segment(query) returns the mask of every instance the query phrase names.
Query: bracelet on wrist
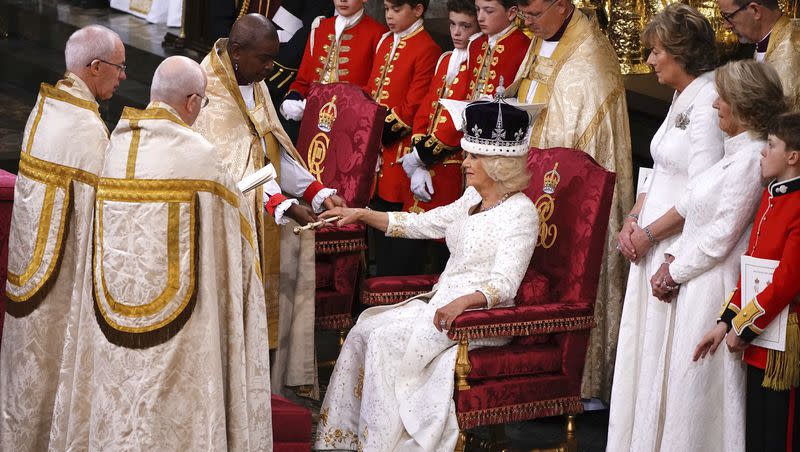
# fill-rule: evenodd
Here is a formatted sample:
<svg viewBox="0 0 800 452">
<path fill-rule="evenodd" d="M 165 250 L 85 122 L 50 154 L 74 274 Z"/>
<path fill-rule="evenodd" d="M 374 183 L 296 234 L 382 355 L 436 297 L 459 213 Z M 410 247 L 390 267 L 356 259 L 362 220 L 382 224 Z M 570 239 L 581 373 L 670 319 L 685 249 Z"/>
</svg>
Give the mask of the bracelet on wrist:
<svg viewBox="0 0 800 452">
<path fill-rule="evenodd" d="M 643 229 L 647 237 L 649 242 L 654 245 L 658 243 L 658 242 L 649 227 L 650 226 L 645 226 Z"/>
<path fill-rule="evenodd" d="M 635 222 L 638 222 L 639 216 L 639 214 L 635 213 L 631 213 L 626 215 L 625 220 L 631 219 Z"/>
</svg>

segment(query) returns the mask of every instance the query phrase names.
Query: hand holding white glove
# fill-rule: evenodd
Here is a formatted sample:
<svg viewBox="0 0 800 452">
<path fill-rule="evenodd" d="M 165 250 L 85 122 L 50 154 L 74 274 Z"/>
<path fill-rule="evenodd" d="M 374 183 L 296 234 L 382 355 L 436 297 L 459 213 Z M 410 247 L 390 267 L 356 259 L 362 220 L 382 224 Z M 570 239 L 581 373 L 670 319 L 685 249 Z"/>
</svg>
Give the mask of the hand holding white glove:
<svg viewBox="0 0 800 452">
<path fill-rule="evenodd" d="M 300 100 L 296 100 L 288 99 L 283 101 L 280 108 L 280 112 L 286 119 L 290 120 L 299 121 L 302 119 L 306 103 L 306 99 Z"/>
<path fill-rule="evenodd" d="M 432 180 L 430 173 L 431 172 L 424 167 L 420 167 L 415 170 L 411 177 L 411 181 L 410 186 L 411 190 L 418 199 L 424 202 L 429 202 L 434 192 Z"/>
<path fill-rule="evenodd" d="M 414 147 L 413 151 L 403 156 L 398 161 L 402 163 L 403 168 L 408 177 L 411 178 L 417 168 L 425 168 L 424 162 L 422 162 L 416 149 Z"/>
</svg>

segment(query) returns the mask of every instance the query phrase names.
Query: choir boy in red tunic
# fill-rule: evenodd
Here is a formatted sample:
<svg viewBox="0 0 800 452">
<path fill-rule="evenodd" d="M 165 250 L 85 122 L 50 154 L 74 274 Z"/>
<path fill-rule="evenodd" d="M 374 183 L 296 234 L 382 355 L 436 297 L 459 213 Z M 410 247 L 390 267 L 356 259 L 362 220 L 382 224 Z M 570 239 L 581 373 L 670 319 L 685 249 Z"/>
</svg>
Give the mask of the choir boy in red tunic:
<svg viewBox="0 0 800 452">
<path fill-rule="evenodd" d="M 439 58 L 430 87 L 413 121 L 412 152 L 402 157 L 403 168 L 411 182 L 402 210 L 419 213 L 451 203 L 460 197 L 463 191 L 461 164 L 463 159 L 460 143 L 462 133 L 456 129 L 450 114 L 438 101 L 442 98 L 463 100 L 470 79 L 467 67 L 467 48 L 470 38 L 480 36 L 474 0 L 447 0 L 450 33 L 454 49 L 443 53 Z M 442 271 L 449 255 L 445 244 L 437 242 L 428 242 L 429 248 L 427 254 L 432 265 L 425 273 Z"/>
<path fill-rule="evenodd" d="M 381 157 L 376 192 L 371 208 L 387 212 L 401 210 L 409 192 L 410 182 L 399 159 L 410 151 L 414 118 L 429 88 L 441 50 L 424 28 L 422 18 L 428 6 L 428 0 L 384 0 L 384 9 L 389 32 L 384 34 L 377 47 L 367 87 L 367 91 L 374 100 L 388 109 L 383 131 Z M 375 234 L 374 246 L 377 275 L 400 275 L 413 273 L 420 258 L 416 253 L 413 240 L 391 239 Z"/>
<path fill-rule="evenodd" d="M 333 0 L 334 6 L 337 12 L 336 16 L 324 19 L 312 28 L 296 78 L 290 87 L 280 108 L 281 113 L 287 120 L 300 121 L 303 115 L 306 97 L 311 84 L 315 82 L 323 83 L 348 82 L 365 89 L 367 84 L 377 44 L 386 31 L 386 27 L 365 14 L 364 7 L 366 0 Z"/>
<path fill-rule="evenodd" d="M 751 300 L 742 300 L 741 280 L 724 306 L 715 328 L 709 331 L 698 345 L 694 355 L 695 360 L 705 357 L 707 353 L 713 353 L 724 338 L 730 353 L 743 353 L 743 358 L 747 365 L 746 451 L 800 450 L 799 413 L 800 399 L 797 388 L 800 383 L 800 331 L 797 318 L 800 311 L 800 185 L 800 113 L 788 113 L 778 117 L 770 128 L 767 145 L 762 152 L 761 167 L 762 177 L 771 181 L 764 192 L 753 226 L 746 255 L 779 262 L 770 283 Z M 788 305 L 789 317 L 786 327 L 786 340 L 785 351 L 777 351 L 750 344 L 772 323 Z"/>
<path fill-rule="evenodd" d="M 515 0 L 475 0 L 478 20 L 482 35 L 470 42 L 469 47 L 469 67 L 470 80 L 467 86 L 467 98 L 474 100 L 484 97 L 493 95 L 503 79 L 504 86 L 508 87 L 513 81 L 530 45 L 530 38 L 515 25 L 515 19 L 518 12 L 518 8 Z"/>
</svg>

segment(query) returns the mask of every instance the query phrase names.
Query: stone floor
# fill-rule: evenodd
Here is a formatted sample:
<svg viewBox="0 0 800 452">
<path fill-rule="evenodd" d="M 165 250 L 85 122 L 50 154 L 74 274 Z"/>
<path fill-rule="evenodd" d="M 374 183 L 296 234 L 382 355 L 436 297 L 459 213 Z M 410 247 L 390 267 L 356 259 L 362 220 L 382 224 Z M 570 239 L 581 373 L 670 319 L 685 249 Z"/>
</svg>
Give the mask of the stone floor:
<svg viewBox="0 0 800 452">
<path fill-rule="evenodd" d="M 35 96 L 25 95 L 20 95 L 19 88 L 4 81 L 0 81 L 0 103 L 3 112 L 0 116 L 0 168 L 16 174 L 23 132 L 27 119 L 36 100 Z"/>
</svg>

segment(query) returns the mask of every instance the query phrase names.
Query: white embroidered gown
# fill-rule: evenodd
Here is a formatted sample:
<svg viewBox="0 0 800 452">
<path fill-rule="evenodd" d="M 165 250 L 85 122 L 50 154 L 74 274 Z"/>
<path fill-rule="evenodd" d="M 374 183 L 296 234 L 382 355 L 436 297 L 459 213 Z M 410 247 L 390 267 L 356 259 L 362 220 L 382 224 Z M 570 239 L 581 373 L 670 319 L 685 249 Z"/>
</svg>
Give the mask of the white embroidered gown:
<svg viewBox="0 0 800 452">
<path fill-rule="evenodd" d="M 451 204 L 421 214 L 390 213 L 387 235 L 423 239 L 446 239 L 451 256 L 438 282 L 430 293 L 393 306 L 377 307 L 366 310 L 349 333 L 338 359 L 321 410 L 316 448 L 373 451 L 426 451 L 453 450 L 459 433 L 453 399 L 456 343 L 433 326 L 434 311 L 460 296 L 480 291 L 486 296 L 490 307 L 510 306 L 530 261 L 538 232 L 538 215 L 532 202 L 522 193 L 515 194 L 498 206 L 485 212 L 469 215 L 469 209 L 481 201 L 479 194 L 470 186 L 460 199 Z M 478 341 L 473 346 L 502 345 L 506 340 Z"/>
<path fill-rule="evenodd" d="M 749 233 L 762 191 L 759 161 L 765 142 L 751 137 L 746 132 L 725 140 L 725 156 L 692 182 L 676 208 L 686 220 L 681 237 L 665 251 L 676 258 L 670 266 L 671 277 L 682 285 L 677 299 L 669 305 L 675 316 L 672 328 L 661 333 L 671 341 L 662 353 L 671 358 L 660 362 L 658 381 L 662 382 L 651 389 L 662 401 L 662 411 L 658 417 L 644 418 L 662 427 L 663 433 L 653 442 L 663 450 L 738 452 L 745 450 L 745 367 L 740 355 L 727 352 L 723 345 L 712 357 L 692 363 L 694 349 L 707 330 L 713 326 L 728 295 L 736 286 L 740 270 L 740 258 L 746 249 Z"/>
<path fill-rule="evenodd" d="M 651 391 L 663 360 L 662 353 L 667 339 L 663 334 L 673 321 L 673 307 L 660 301 L 651 295 L 650 279 L 663 261 L 663 253 L 678 237 L 674 236 L 660 242 L 635 264 L 631 264 L 622 315 L 612 391 L 607 448 L 608 452 L 652 450 L 638 446 L 643 443 L 651 444 L 656 433 L 653 425 L 645 422 L 645 414 L 660 411 L 660 398 Z M 653 173 L 645 184 L 646 200 L 640 213 L 639 224 L 642 228 L 660 217 L 676 204 L 685 191 L 688 183 L 723 157 L 723 134 L 718 127 L 718 115 L 712 105 L 717 96 L 711 72 L 695 79 L 680 94 L 676 93 L 666 118 L 651 141 L 651 152 L 654 162 Z"/>
</svg>

